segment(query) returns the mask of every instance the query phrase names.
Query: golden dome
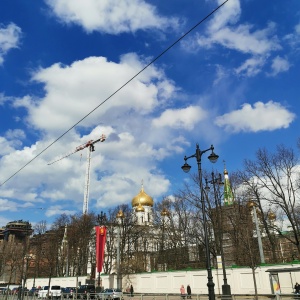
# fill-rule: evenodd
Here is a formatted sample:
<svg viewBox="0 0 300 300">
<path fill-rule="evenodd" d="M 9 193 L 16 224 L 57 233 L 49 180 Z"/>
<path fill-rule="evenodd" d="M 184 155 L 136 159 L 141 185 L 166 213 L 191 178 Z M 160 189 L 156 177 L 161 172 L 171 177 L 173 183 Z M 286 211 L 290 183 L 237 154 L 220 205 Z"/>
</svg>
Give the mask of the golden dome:
<svg viewBox="0 0 300 300">
<path fill-rule="evenodd" d="M 223 173 L 225 174 L 223 175 L 228 175 L 228 172 L 225 168 Z"/>
<path fill-rule="evenodd" d="M 144 208 L 141 204 L 140 202 L 139 205 L 136 207 L 135 212 L 143 212 L 146 210 Z"/>
<path fill-rule="evenodd" d="M 250 202 L 249 200 L 247 204 L 248 208 L 253 209 L 251 208 L 256 207 L 256 203 L 254 201 L 250 200 Z"/>
<path fill-rule="evenodd" d="M 143 206 L 150 206 L 152 207 L 154 203 L 152 197 L 151 197 L 146 193 L 144 191 L 143 185 L 140 192 L 140 193 L 133 198 L 132 201 L 132 207 L 137 207 L 140 203 Z"/>
<path fill-rule="evenodd" d="M 276 214 L 272 212 L 271 211 L 268 215 L 268 218 L 272 221 L 276 219 Z"/>
<path fill-rule="evenodd" d="M 169 211 L 165 208 L 163 208 L 163 210 L 161 212 L 161 216 L 170 216 L 170 215 Z"/>
<path fill-rule="evenodd" d="M 116 218 L 124 218 L 125 217 L 123 211 L 120 209 L 116 216 Z"/>
</svg>

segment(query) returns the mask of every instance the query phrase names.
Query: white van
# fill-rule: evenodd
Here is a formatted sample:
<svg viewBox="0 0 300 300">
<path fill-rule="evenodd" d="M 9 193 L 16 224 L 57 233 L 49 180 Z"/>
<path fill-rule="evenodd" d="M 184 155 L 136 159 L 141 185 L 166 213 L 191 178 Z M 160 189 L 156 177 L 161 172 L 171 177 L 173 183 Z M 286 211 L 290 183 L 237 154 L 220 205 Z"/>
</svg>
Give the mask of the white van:
<svg viewBox="0 0 300 300">
<path fill-rule="evenodd" d="M 38 299 L 47 298 L 48 295 L 48 298 L 61 298 L 61 287 L 57 285 L 53 285 L 49 290 L 49 286 L 43 286 L 38 292 Z"/>
</svg>

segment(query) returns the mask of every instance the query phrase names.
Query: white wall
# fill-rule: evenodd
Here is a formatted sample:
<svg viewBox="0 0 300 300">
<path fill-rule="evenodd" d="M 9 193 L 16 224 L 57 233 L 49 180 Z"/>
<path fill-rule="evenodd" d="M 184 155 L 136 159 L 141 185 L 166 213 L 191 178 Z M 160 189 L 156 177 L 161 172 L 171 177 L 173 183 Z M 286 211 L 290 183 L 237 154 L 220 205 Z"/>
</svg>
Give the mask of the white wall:
<svg viewBox="0 0 300 300">
<path fill-rule="evenodd" d="M 55 278 L 51 278 L 51 282 L 50 285 L 59 285 L 62 287 L 76 287 L 76 277 L 53 277 Z M 33 288 L 33 282 L 35 282 L 35 285 L 36 287 L 41 286 L 48 286 L 49 280 L 49 278 L 36 278 L 35 280 L 32 278 L 28 278 L 26 281 L 26 285 L 29 290 L 32 286 Z M 87 279 L 87 277 L 85 276 L 79 276 L 78 278 L 78 282 L 81 282 L 81 284 L 85 284 Z"/>
<path fill-rule="evenodd" d="M 151 273 L 134 274 L 123 277 L 123 291 L 128 286 L 133 285 L 135 293 L 179 293 L 179 289 L 182 284 L 186 287 L 188 284 L 191 286 L 193 294 L 208 294 L 207 283 L 207 270 L 192 271 L 155 272 Z M 226 272 L 228 284 L 230 285 L 232 294 L 254 294 L 254 288 L 252 272 L 250 268 L 227 268 Z M 299 265 L 279 265 L 277 266 L 266 266 L 257 268 L 255 272 L 256 276 L 256 281 L 259 294 L 271 294 L 271 288 L 268 269 L 272 269 L 299 267 Z M 300 284 L 300 272 L 294 272 L 290 273 L 278 273 L 281 287 L 281 292 L 288 294 L 292 293 L 294 284 L 298 281 Z M 214 284 L 215 284 L 215 294 L 221 294 L 222 290 L 223 278 L 222 270 L 212 270 Z M 51 285 L 57 284 L 63 287 L 70 286 L 76 286 L 76 277 L 52 278 Z M 111 287 L 117 287 L 116 275 L 101 275 L 102 282 L 102 286 L 106 288 Z M 36 286 L 48 285 L 48 278 L 38 278 L 34 281 Z M 78 281 L 85 285 L 87 277 L 80 276 Z M 33 279 L 27 279 L 27 287 L 31 288 L 33 284 Z"/>
</svg>

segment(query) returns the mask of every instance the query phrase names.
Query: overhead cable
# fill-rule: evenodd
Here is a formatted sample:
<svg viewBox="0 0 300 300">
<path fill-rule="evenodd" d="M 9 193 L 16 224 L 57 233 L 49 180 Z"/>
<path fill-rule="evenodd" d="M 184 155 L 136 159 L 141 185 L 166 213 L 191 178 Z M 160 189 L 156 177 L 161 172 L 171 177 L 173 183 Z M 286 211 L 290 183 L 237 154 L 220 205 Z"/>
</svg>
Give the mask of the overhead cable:
<svg viewBox="0 0 300 300">
<path fill-rule="evenodd" d="M 0 185 L 1 186 L 3 185 L 16 175 L 48 149 L 59 140 L 63 137 L 74 128 L 90 115 L 106 102 L 110 99 L 127 85 L 134 79 L 149 67 L 174 46 L 184 38 L 202 23 L 211 16 L 224 5 L 230 0 L 226 0 L 195 25 L 175 41 L 151 61 L 137 73 L 127 81 L 114 92 L 88 113 L 62 134 L 51 143 L 23 166 L 14 173 L 3 182 Z"/>
</svg>

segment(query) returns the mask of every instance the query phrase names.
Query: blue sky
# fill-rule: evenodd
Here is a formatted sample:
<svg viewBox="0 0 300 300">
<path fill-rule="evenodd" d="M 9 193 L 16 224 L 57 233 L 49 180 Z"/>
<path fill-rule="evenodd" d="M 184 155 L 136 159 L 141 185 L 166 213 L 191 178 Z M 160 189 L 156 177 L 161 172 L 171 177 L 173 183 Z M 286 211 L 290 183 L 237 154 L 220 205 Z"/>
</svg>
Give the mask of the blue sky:
<svg viewBox="0 0 300 300">
<path fill-rule="evenodd" d="M 242 167 L 244 158 L 254 158 L 256 149 L 264 146 L 272 152 L 279 143 L 294 148 L 298 138 L 299 121 L 300 1 L 275 1 L 263 3 L 258 0 L 229 0 L 218 10 L 105 103 L 99 105 L 186 32 L 225 1 L 215 0 L 208 1 L 78 0 L 1 0 L 0 5 L 0 153 L 0 226 L 11 220 L 22 219 L 34 223 L 45 219 L 49 224 L 61 213 L 73 214 L 82 211 L 86 169 L 86 149 L 51 165 L 47 164 L 90 140 L 95 140 L 104 134 L 108 137 L 105 142 L 96 144 L 96 151 L 92 153 L 89 207 L 89 211 L 99 211 L 129 202 L 139 192 L 142 180 L 146 192 L 157 201 L 177 191 L 189 177 L 181 171 L 184 155 L 194 155 L 196 142 L 202 151 L 213 144 L 220 159 L 214 166 L 203 156 L 203 169 L 222 171 L 224 159 L 229 173 Z M 19 172 L 20 169 L 78 122 L 76 126 Z M 196 172 L 196 161 L 191 161 L 192 170 Z M 97 106 L 96 110 L 84 119 Z"/>
</svg>

